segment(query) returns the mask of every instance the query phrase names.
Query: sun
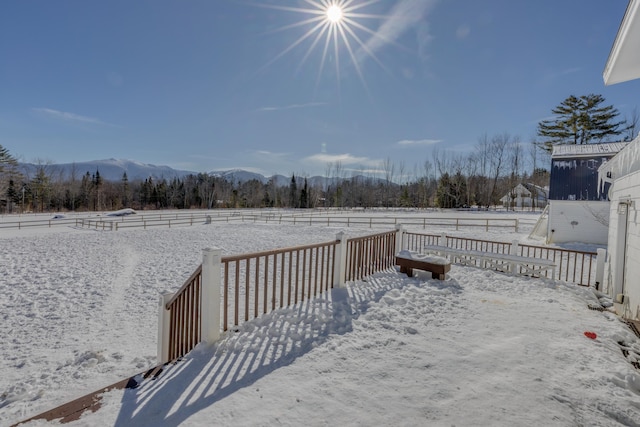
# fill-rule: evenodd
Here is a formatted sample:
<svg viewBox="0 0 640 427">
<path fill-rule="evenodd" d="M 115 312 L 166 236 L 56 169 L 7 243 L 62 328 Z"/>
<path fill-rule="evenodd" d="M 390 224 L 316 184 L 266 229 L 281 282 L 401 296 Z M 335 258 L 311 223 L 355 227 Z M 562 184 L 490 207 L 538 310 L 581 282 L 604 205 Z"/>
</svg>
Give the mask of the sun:
<svg viewBox="0 0 640 427">
<path fill-rule="evenodd" d="M 363 59 L 366 55 L 371 58 L 389 73 L 389 71 L 376 56 L 370 45 L 381 41 L 389 44 L 390 41 L 381 36 L 369 26 L 360 22 L 367 20 L 385 20 L 390 16 L 366 13 L 362 10 L 384 0 L 296 0 L 300 6 L 261 4 L 255 5 L 261 7 L 306 15 L 302 19 L 270 31 L 272 33 L 302 28 L 303 33 L 278 54 L 272 57 L 258 72 L 262 71 L 297 47 L 305 43 L 309 46 L 298 67 L 298 71 L 314 51 L 320 51 L 320 61 L 316 83 L 317 88 L 326 63 L 330 62 L 335 64 L 337 80 L 340 86 L 340 57 L 345 54 L 349 57 L 357 75 L 368 92 L 361 65 Z M 306 6 L 301 5 L 306 2 Z"/>
<path fill-rule="evenodd" d="M 326 15 L 327 19 L 332 23 L 337 24 L 342 20 L 343 14 L 342 8 L 336 4 L 333 4 L 327 8 Z"/>
</svg>

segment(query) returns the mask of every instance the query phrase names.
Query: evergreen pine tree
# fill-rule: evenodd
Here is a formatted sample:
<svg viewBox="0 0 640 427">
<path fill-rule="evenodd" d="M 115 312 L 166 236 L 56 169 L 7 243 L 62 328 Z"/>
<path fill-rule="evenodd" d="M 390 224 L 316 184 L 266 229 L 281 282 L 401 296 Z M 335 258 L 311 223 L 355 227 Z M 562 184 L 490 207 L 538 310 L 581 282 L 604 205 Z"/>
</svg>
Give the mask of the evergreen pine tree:
<svg viewBox="0 0 640 427">
<path fill-rule="evenodd" d="M 129 197 L 130 190 L 129 189 L 129 184 L 127 175 L 126 170 L 123 174 L 122 179 L 122 202 L 124 207 L 128 207 L 130 202 Z"/>
<path fill-rule="evenodd" d="M 298 201 L 297 192 L 297 186 L 295 176 L 296 175 L 292 175 L 292 176 L 289 189 L 289 203 L 291 208 L 297 208 Z"/>
<path fill-rule="evenodd" d="M 307 208 L 309 207 L 308 200 L 308 189 L 307 178 L 305 178 L 304 183 L 303 189 L 301 190 L 300 197 L 300 208 Z"/>
<path fill-rule="evenodd" d="M 9 213 L 12 213 L 13 209 L 13 204 L 17 202 L 19 200 L 18 193 L 15 187 L 15 185 L 13 179 L 10 179 L 6 193 L 7 200 Z"/>
<path fill-rule="evenodd" d="M 627 129 L 624 121 L 614 121 L 619 114 L 617 109 L 610 105 L 600 106 L 606 100 L 602 95 L 591 94 L 578 97 L 571 95 L 551 111 L 556 117 L 538 123 L 538 135 L 543 138 L 541 147 L 549 152 L 555 144 L 586 144 L 596 142 L 601 142 L 608 137 L 618 135 Z"/>
<path fill-rule="evenodd" d="M 1 144 L 0 147 L 0 173 L 3 172 L 6 166 L 16 166 L 17 164 L 17 160 L 9 153 L 8 149 L 4 148 Z"/>
</svg>

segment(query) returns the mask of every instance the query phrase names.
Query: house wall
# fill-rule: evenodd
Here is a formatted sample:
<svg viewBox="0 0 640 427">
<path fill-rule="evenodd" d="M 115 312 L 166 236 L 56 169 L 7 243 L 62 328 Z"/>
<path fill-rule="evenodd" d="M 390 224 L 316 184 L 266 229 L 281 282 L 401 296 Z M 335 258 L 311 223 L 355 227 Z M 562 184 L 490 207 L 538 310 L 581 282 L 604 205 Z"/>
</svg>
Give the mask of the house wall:
<svg viewBox="0 0 640 427">
<path fill-rule="evenodd" d="M 640 263 L 640 216 L 637 211 L 640 207 L 640 171 L 637 171 L 615 180 L 610 195 L 611 199 L 610 216 L 610 226 L 608 240 L 608 271 L 605 271 L 605 291 L 614 298 L 619 294 L 624 294 L 624 302 L 616 305 L 617 313 L 626 318 L 640 320 Z M 626 210 L 626 214 L 618 212 L 621 202 L 630 202 Z M 626 219 L 626 233 L 624 233 L 624 223 Z M 626 283 L 622 284 L 623 277 Z"/>
<path fill-rule="evenodd" d="M 504 207 L 516 207 L 520 208 L 525 207 L 531 207 L 532 201 L 531 197 L 524 195 L 518 195 L 517 197 L 512 199 L 508 196 L 502 197 L 501 201 Z"/>
<path fill-rule="evenodd" d="M 540 189 L 536 191 L 537 202 L 532 196 L 532 192 L 520 183 L 514 189 L 502 197 L 500 200 L 503 206 L 507 207 L 526 208 L 532 207 L 535 200 L 535 207 L 539 208 L 541 207 L 545 207 L 547 203 L 547 198 L 545 193 Z"/>
<path fill-rule="evenodd" d="M 606 245 L 608 240 L 608 233 L 609 211 L 610 203 L 607 201 L 571 201 L 549 200 L 549 209 L 547 243 L 577 242 Z"/>
</svg>

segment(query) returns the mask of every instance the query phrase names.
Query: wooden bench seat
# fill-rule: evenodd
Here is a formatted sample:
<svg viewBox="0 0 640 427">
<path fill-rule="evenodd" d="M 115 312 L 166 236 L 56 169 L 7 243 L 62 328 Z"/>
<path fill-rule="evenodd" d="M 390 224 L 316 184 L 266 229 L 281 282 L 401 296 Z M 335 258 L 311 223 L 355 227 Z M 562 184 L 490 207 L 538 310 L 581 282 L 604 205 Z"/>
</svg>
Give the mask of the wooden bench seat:
<svg viewBox="0 0 640 427">
<path fill-rule="evenodd" d="M 407 274 L 408 277 L 413 277 L 413 269 L 417 269 L 425 271 L 431 272 L 434 279 L 444 280 L 447 272 L 449 272 L 451 268 L 451 263 L 446 258 L 420 255 L 406 251 L 401 251 L 395 258 L 395 264 L 400 267 L 400 272 Z"/>
</svg>

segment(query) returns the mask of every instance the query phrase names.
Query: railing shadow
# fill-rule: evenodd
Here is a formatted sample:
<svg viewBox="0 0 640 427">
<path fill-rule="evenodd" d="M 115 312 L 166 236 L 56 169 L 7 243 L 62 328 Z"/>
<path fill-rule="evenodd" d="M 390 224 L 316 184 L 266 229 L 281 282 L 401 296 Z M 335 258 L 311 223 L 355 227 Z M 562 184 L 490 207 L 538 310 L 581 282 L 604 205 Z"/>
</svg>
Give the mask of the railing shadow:
<svg viewBox="0 0 640 427">
<path fill-rule="evenodd" d="M 179 425 L 192 415 L 241 389 L 250 385 L 274 371 L 290 364 L 333 335 L 347 334 L 352 330 L 352 320 L 366 312 L 370 303 L 379 301 L 390 289 L 400 289 L 416 281 L 390 270 L 367 277 L 366 281 L 351 283 L 344 289 L 333 289 L 317 298 L 286 308 L 280 309 L 243 324 L 236 332 L 230 332 L 219 342 L 210 346 L 199 345 L 194 350 L 156 379 L 142 382 L 139 388 L 125 390 L 120 411 L 116 421 L 117 426 L 135 425 L 140 426 L 161 424 L 165 426 Z"/>
</svg>

